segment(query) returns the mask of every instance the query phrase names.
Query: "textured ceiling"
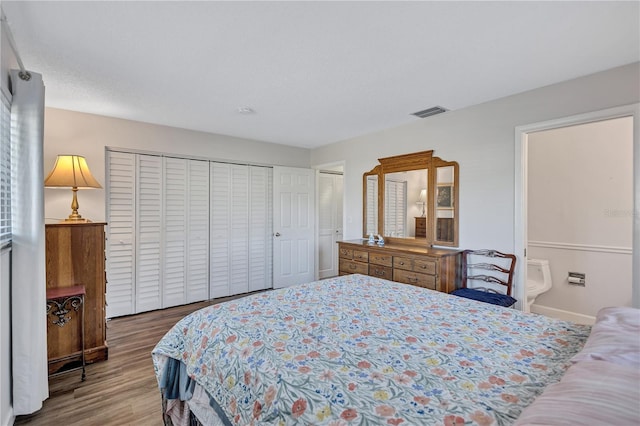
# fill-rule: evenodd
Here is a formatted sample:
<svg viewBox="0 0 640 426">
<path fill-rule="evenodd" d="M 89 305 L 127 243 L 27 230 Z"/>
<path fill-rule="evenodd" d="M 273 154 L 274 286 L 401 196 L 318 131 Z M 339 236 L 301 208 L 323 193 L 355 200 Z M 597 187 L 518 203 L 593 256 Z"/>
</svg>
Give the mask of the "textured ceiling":
<svg viewBox="0 0 640 426">
<path fill-rule="evenodd" d="M 47 106 L 310 148 L 419 120 L 409 114 L 438 104 L 453 110 L 640 60 L 639 2 L 267 2 L 193 2 L 179 1 L 107 2 L 5 1 L 1 2 L 26 68 L 44 74 Z M 238 114 L 238 107 L 250 107 L 255 113 Z"/>
</svg>

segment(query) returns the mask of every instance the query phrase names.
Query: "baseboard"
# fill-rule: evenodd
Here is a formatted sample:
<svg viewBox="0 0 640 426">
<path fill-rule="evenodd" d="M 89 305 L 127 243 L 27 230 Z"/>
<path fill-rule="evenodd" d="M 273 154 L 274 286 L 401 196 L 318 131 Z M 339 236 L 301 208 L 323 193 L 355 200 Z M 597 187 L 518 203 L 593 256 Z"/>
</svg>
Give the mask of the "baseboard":
<svg viewBox="0 0 640 426">
<path fill-rule="evenodd" d="M 534 304 L 531 308 L 531 312 L 547 316 L 553 318 L 570 321 L 577 323 L 583 324 L 587 324 L 591 325 L 595 323 L 595 317 L 585 315 L 563 310 L 538 305 Z"/>
</svg>

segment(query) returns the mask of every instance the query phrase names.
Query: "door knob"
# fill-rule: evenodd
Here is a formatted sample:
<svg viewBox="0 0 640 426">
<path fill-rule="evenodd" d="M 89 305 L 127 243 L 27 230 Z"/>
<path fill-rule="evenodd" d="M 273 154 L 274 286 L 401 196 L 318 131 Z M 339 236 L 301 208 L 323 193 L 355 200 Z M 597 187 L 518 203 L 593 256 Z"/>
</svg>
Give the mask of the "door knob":
<svg viewBox="0 0 640 426">
<path fill-rule="evenodd" d="M 278 232 L 277 231 L 274 235 L 275 237 L 279 237 L 281 234 Z"/>
</svg>

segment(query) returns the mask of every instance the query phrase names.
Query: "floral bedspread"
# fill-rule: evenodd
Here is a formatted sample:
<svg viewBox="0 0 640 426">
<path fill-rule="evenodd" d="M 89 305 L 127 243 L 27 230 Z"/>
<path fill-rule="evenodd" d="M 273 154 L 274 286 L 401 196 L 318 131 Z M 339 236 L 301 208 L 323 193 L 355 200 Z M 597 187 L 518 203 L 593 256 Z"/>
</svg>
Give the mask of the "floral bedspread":
<svg viewBox="0 0 640 426">
<path fill-rule="evenodd" d="M 231 423 L 239 425 L 261 424 L 300 425 L 414 425 L 511 424 L 548 384 L 558 381 L 568 366 L 569 360 L 583 345 L 590 331 L 590 327 L 473 301 L 417 287 L 360 275 L 351 275 L 253 295 L 200 310 L 182 319 L 152 350 L 157 375 L 164 357 L 172 357 L 185 363 L 189 374 L 217 401 Z"/>
</svg>

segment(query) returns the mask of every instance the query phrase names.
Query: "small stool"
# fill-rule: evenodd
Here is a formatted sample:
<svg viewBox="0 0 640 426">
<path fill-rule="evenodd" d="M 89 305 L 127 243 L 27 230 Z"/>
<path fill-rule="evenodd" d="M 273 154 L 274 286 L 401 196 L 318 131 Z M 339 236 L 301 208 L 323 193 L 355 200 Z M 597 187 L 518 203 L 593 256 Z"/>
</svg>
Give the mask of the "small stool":
<svg viewBox="0 0 640 426">
<path fill-rule="evenodd" d="M 85 313 L 84 309 L 85 303 L 85 285 L 77 285 L 72 287 L 47 289 L 46 293 L 47 305 L 47 318 L 51 313 L 54 317 L 51 322 L 60 327 L 64 327 L 72 318 L 66 315 L 73 309 L 77 312 L 81 308 L 82 317 L 81 322 L 81 344 L 82 350 L 81 354 L 82 364 L 82 372 L 81 381 L 85 381 L 86 377 L 85 370 Z M 75 368 L 58 373 L 51 374 L 52 377 L 78 368 Z"/>
</svg>

